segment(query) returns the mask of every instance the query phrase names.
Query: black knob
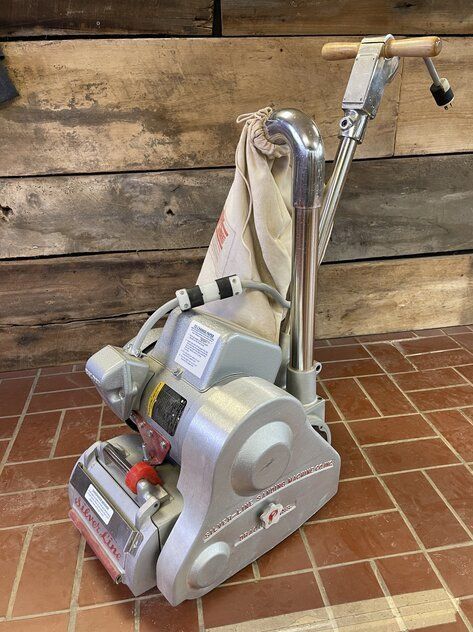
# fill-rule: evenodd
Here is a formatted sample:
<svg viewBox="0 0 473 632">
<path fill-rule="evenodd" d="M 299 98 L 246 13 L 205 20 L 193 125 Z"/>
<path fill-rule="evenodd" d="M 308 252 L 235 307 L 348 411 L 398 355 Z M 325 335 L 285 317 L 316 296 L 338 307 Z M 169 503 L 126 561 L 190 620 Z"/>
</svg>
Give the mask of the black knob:
<svg viewBox="0 0 473 632">
<path fill-rule="evenodd" d="M 450 106 L 454 98 L 454 94 L 452 89 L 446 79 L 442 79 L 442 85 L 434 84 L 431 85 L 430 90 L 434 98 L 437 105 L 446 109 Z"/>
</svg>

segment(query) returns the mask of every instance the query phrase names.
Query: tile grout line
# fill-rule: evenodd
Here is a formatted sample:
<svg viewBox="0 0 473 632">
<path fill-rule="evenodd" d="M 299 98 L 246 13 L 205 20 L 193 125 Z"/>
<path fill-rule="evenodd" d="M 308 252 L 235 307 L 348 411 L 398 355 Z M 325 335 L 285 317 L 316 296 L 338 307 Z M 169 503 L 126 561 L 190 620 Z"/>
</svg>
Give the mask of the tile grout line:
<svg viewBox="0 0 473 632">
<path fill-rule="evenodd" d="M 79 606 L 77 611 L 85 611 L 125 603 L 129 603 L 135 601 L 142 601 L 158 599 L 163 595 L 160 594 L 153 594 L 149 595 L 145 595 L 135 598 L 133 596 L 120 600 L 114 600 L 106 602 L 84 606 Z M 345 566 L 352 566 L 361 563 L 375 561 L 401 556 L 419 555 L 419 549 L 416 550 L 399 553 L 390 554 L 376 558 L 366 558 L 349 562 L 319 567 L 323 569 L 339 568 Z M 36 619 L 56 614 L 66 614 L 70 612 L 68 609 L 59 610 L 12 617 L 10 621 L 18 621 L 23 620 Z M 262 581 L 290 576 L 310 573 L 313 570 L 309 567 L 300 570 L 265 576 L 261 578 Z M 256 579 L 246 579 L 234 582 L 227 582 L 216 587 L 216 590 L 227 586 L 254 583 Z M 429 551 L 441 551 L 465 547 L 465 543 L 460 544 L 450 545 L 429 549 Z M 460 598 L 465 599 L 472 597 L 473 595 L 465 595 Z M 5 618 L 0 618 L 1 622 Z"/>
<path fill-rule="evenodd" d="M 430 556 L 406 515 L 380 475 L 378 475 L 369 457 L 364 449 L 360 444 L 350 427 L 350 424 L 344 420 L 344 416 L 340 415 L 350 435 L 365 459 L 371 470 L 399 512 L 415 541 L 417 545 L 428 561 L 432 569 L 445 590 L 455 609 L 470 632 L 473 632 L 473 627 L 469 622 L 467 618 L 459 608 L 457 601 L 451 592 L 447 584 L 434 564 Z M 341 415 L 340 411 L 332 398 L 332 402 Z M 395 382 L 390 375 L 386 373 L 393 383 Z M 328 392 L 329 398 L 331 398 L 331 394 Z M 436 432 L 439 432 L 434 428 L 432 429 Z M 369 402 L 371 399 L 368 394 Z M 395 387 L 400 390 L 398 386 Z"/>
<path fill-rule="evenodd" d="M 199 632 L 205 632 L 205 626 L 203 608 L 202 598 L 198 597 L 196 601 L 197 616 L 198 622 L 198 626 Z M 134 632 L 138 632 L 140 631 L 136 631 Z"/>
<path fill-rule="evenodd" d="M 426 435 L 428 436 L 414 437 L 410 437 L 412 438 L 394 440 L 382 442 L 372 443 L 359 443 L 364 447 L 369 447 L 367 448 L 376 447 L 380 447 L 387 446 L 395 444 L 399 444 L 436 439 L 439 437 L 436 435 Z"/>
<path fill-rule="evenodd" d="M 60 408 L 51 410 L 47 410 L 43 411 L 41 410 L 32 412 L 28 410 L 28 416 L 33 416 L 42 415 L 53 412 L 61 412 L 64 410 L 80 410 L 84 408 L 88 409 L 93 407 L 98 408 L 101 406 L 101 402 L 96 404 L 90 405 L 89 404 L 81 406 L 77 406 Z M 17 413 L 16 415 L 6 415 L 0 416 L 0 422 L 5 419 L 8 419 L 14 417 L 20 417 Z M 33 394 L 36 395 L 36 393 Z"/>
<path fill-rule="evenodd" d="M 401 632 L 409 632 L 407 628 L 404 620 L 398 608 L 395 603 L 393 598 L 375 561 L 374 560 L 370 560 L 369 564 L 388 603 L 392 613 Z"/>
<path fill-rule="evenodd" d="M 14 581 L 12 586 L 7 608 L 6 615 L 7 620 L 11 619 L 13 614 L 13 610 L 16 598 L 28 551 L 33 534 L 34 526 L 30 525 L 27 530 L 18 562 Z"/>
<path fill-rule="evenodd" d="M 465 615 L 459 609 L 457 601 L 453 594 L 451 592 L 447 584 L 433 562 L 431 557 L 427 551 L 408 518 L 385 483 L 381 476 L 377 478 L 395 506 L 398 510 L 421 552 L 423 553 L 447 594 L 456 612 L 457 611 L 470 632 L 473 630 Z M 368 456 L 363 453 L 370 467 L 373 467 Z"/>
<path fill-rule="evenodd" d="M 399 512 L 421 552 L 423 553 L 447 594 L 455 610 L 460 616 L 470 632 L 472 632 L 473 628 L 463 613 L 459 609 L 457 601 L 451 592 L 447 584 L 434 564 L 431 558 L 408 518 L 386 484 L 381 475 L 378 475 L 369 457 L 360 445 L 353 432 L 349 430 L 353 440 L 361 451 L 368 465 L 375 475 L 390 499 Z M 345 426 L 348 428 L 349 424 L 345 422 Z M 368 395 L 368 399 L 372 400 Z M 393 383 L 395 382 L 391 379 Z"/>
<path fill-rule="evenodd" d="M 465 378 L 462 382 L 457 382 L 453 384 L 449 384 L 440 386 L 433 386 L 424 388 L 410 389 L 406 389 L 402 392 L 411 393 L 415 393 L 434 390 L 445 389 L 469 385 Z M 454 370 L 454 367 L 440 367 L 437 369 L 431 369 L 419 371 L 408 373 L 408 375 L 416 373 L 431 371 L 433 372 L 442 370 L 448 368 Z M 390 375 L 396 376 L 400 374 L 394 373 Z"/>
<path fill-rule="evenodd" d="M 455 407 L 453 406 L 446 408 L 440 408 L 424 411 L 430 413 L 439 412 L 443 412 L 447 410 L 456 410 L 461 412 L 463 409 L 473 407 L 468 405 L 463 405 Z M 422 413 L 415 411 L 416 412 L 394 414 L 386 415 L 387 414 L 382 415 L 383 419 L 390 419 L 400 417 L 407 417 L 422 414 Z M 380 419 L 378 415 L 375 417 L 366 417 L 358 419 L 344 419 L 349 423 L 354 423 L 362 421 L 375 421 Z M 353 377 L 348 377 L 346 378 L 340 378 L 340 380 L 353 380 Z M 341 420 L 328 422 L 330 424 L 340 423 Z M 401 388 L 401 392 L 407 397 L 409 392 L 404 392 Z M 381 374 L 377 374 L 372 376 L 361 376 L 364 377 L 377 377 Z M 396 386 L 399 390 L 399 386 L 397 383 L 393 382 Z M 389 374 L 384 374 L 388 377 L 393 377 Z M 324 384 L 326 392 L 328 389 Z M 436 388 L 431 390 L 437 390 Z"/>
<path fill-rule="evenodd" d="M 102 406 L 100 402 L 92 404 L 88 404 L 81 406 L 74 405 L 72 406 L 68 406 L 52 409 L 32 411 L 29 411 L 28 414 L 29 415 L 43 414 L 55 412 L 63 412 L 61 411 L 95 408 Z M 0 417 L 0 421 L 5 418 L 9 418 L 19 416 L 17 415 L 8 415 Z M 33 394 L 36 395 L 36 393 Z"/>
<path fill-rule="evenodd" d="M 413 389 L 403 390 L 403 393 L 415 393 L 442 390 L 448 390 L 460 387 L 465 387 L 471 385 L 467 380 L 461 383 L 450 384 L 442 386 L 430 387 L 431 388 Z M 443 367 L 433 370 L 441 370 L 441 368 L 455 368 L 453 367 Z M 471 365 L 466 365 L 469 366 Z M 386 374 L 389 375 L 391 374 Z M 397 374 L 392 374 L 395 375 Z"/>
<path fill-rule="evenodd" d="M 40 370 L 38 370 L 33 380 L 31 385 L 30 390 L 26 399 L 21 413 L 19 417 L 14 431 L 10 440 L 10 442 L 0 462 L 0 476 L 3 471 L 5 465 L 7 461 L 14 444 L 19 433 L 28 409 L 30 403 L 34 393 L 35 388 L 39 378 Z"/>
<path fill-rule="evenodd" d="M 355 376 L 354 381 L 358 386 L 369 402 L 374 406 L 375 410 L 377 410 L 381 418 L 385 417 L 384 416 L 380 408 L 375 402 L 369 395 L 369 394 L 363 385 L 357 377 L 356 378 Z"/>
<path fill-rule="evenodd" d="M 78 602 L 83 568 L 83 562 L 86 543 L 85 539 L 82 535 L 78 549 L 76 565 L 74 576 L 74 579 L 71 592 L 70 605 L 69 609 L 70 613 L 67 632 L 74 632 L 76 625 L 77 612 L 79 606 Z"/>
<path fill-rule="evenodd" d="M 420 415 L 432 429 L 437 436 L 446 446 L 458 459 L 462 463 L 469 469 L 465 461 L 461 456 L 454 448 L 446 439 L 435 426 L 427 417 L 427 413 L 420 410 L 414 401 L 410 398 L 408 393 L 403 392 L 402 390 L 393 378 L 391 374 L 386 373 L 386 375 L 390 381 L 394 386 L 407 400 L 411 404 L 414 409 L 416 413 Z M 374 404 L 371 399 L 371 397 L 367 394 L 369 400 Z M 452 409 L 439 409 L 442 410 L 454 410 Z M 427 411 L 430 412 L 438 412 L 436 411 Z"/>
<path fill-rule="evenodd" d="M 79 386 L 54 390 L 44 391 L 38 391 L 34 394 L 39 395 L 46 395 L 67 392 L 91 389 L 91 388 L 95 386 L 91 383 L 90 385 L 86 386 Z M 53 375 L 49 377 L 59 377 Z"/>
<path fill-rule="evenodd" d="M 314 556 L 307 539 L 304 529 L 304 524 L 298 530 L 303 543 L 312 568 L 312 572 L 321 596 L 332 630 L 338 631 L 339 628 L 322 579 L 316 564 Z"/>
<path fill-rule="evenodd" d="M 362 562 L 368 562 L 372 560 L 382 560 L 402 556 L 406 556 L 419 554 L 421 552 L 418 548 L 412 550 L 394 553 L 373 557 L 368 557 L 345 562 L 324 565 L 319 567 L 321 569 L 326 569 L 339 568 L 345 566 L 355 565 Z M 432 547 L 424 549 L 429 553 L 436 552 L 442 552 L 458 548 L 463 548 L 473 546 L 473 543 L 464 541 L 460 543 L 438 547 Z"/>
<path fill-rule="evenodd" d="M 398 557 L 401 553 L 395 553 L 373 558 L 365 558 L 358 560 L 329 565 L 321 566 L 320 569 L 325 569 L 338 568 L 346 566 L 352 566 L 361 563 Z M 313 569 L 309 567 L 299 570 L 275 574 L 257 578 L 264 581 L 266 580 L 308 573 Z M 428 552 L 441 552 L 473 545 L 472 543 L 463 542 L 462 543 L 429 548 Z M 96 604 L 78 607 L 78 610 L 90 609 L 96 607 L 133 601 L 133 597 L 117 601 L 111 601 L 100 604 Z M 255 578 L 252 578 L 233 582 L 227 582 L 217 587 L 217 589 L 232 585 L 240 585 L 255 582 Z M 46 613 L 41 613 L 19 617 L 14 617 L 14 619 L 32 618 L 62 612 L 69 612 L 69 610 L 62 610 L 60 611 L 53 611 Z M 419 554 L 419 549 L 403 552 L 402 555 L 406 556 Z M 138 599 L 145 600 L 154 597 L 154 595 L 144 595 Z M 86 559 L 98 559 L 94 557 Z M 37 526 L 43 526 L 39 524 Z"/>
<path fill-rule="evenodd" d="M 305 524 L 309 525 L 314 524 L 320 524 L 339 521 L 348 518 L 352 518 L 357 517 L 357 518 L 374 516 L 375 515 L 380 515 L 388 513 L 392 513 L 397 510 L 394 508 L 387 508 L 389 509 L 374 510 L 376 511 L 358 513 L 354 514 L 347 514 L 330 518 L 309 520 Z M 373 476 L 369 478 L 374 478 Z"/>
<path fill-rule="evenodd" d="M 134 608 L 134 632 L 140 632 L 141 607 L 141 602 L 139 599 L 135 599 Z"/>
<path fill-rule="evenodd" d="M 457 367 L 451 367 L 457 374 L 463 378 L 466 382 L 472 386 L 473 386 L 473 381 L 470 380 L 465 376 L 458 371 Z M 465 365 L 468 366 L 470 365 Z M 465 366 L 464 364 L 463 366 Z"/>
<path fill-rule="evenodd" d="M 30 459 L 18 461 L 8 461 L 5 465 L 13 465 L 36 464 L 44 463 L 50 461 L 55 461 L 66 460 L 72 458 L 77 458 L 81 453 L 76 454 L 66 455 L 61 455 L 50 458 L 50 457 L 43 458 L 37 459 Z"/>
<path fill-rule="evenodd" d="M 462 466 L 463 464 L 459 462 L 454 462 L 448 463 L 443 464 L 426 466 L 422 468 L 397 470 L 382 473 L 382 476 L 385 477 L 393 476 L 399 474 L 409 473 L 416 472 L 420 472 L 423 470 L 429 470 L 439 469 Z"/>
<path fill-rule="evenodd" d="M 59 439 L 62 429 L 64 419 L 66 410 L 63 410 L 60 415 L 60 416 L 54 437 L 53 437 L 50 451 L 48 459 L 49 460 L 53 459 L 55 451 L 56 450 Z"/>
<path fill-rule="evenodd" d="M 100 438 L 102 430 L 102 422 L 105 408 L 105 404 L 102 400 L 100 415 L 99 413 L 99 416 L 96 439 L 97 441 L 101 439 Z"/>
<path fill-rule="evenodd" d="M 24 490 L 20 489 L 15 491 L 7 492 L 0 493 L 0 498 L 4 498 L 28 493 L 41 492 L 48 491 L 52 491 L 60 489 L 64 489 L 68 485 L 68 481 L 64 483 L 59 485 L 54 485 L 47 487 L 41 488 L 43 487 L 37 487 Z M 35 522 L 27 524 L 37 524 Z M 21 525 L 15 525 L 18 526 L 23 526 Z"/>
<path fill-rule="evenodd" d="M 305 568 L 282 573 L 278 573 L 270 575 L 260 576 L 258 572 L 258 577 L 256 577 L 233 581 L 227 581 L 222 584 L 217 585 L 214 590 L 218 590 L 230 586 L 253 583 L 260 581 L 264 581 L 268 579 L 272 579 L 293 576 L 310 573 L 313 569 L 309 566 Z"/>
<path fill-rule="evenodd" d="M 456 457 L 466 468 L 468 470 L 470 469 L 466 461 L 454 447 L 435 426 L 428 417 L 428 412 L 437 412 L 435 411 L 422 412 L 418 407 L 414 401 L 410 398 L 408 394 L 404 393 L 404 395 L 414 408 L 417 413 L 421 416 L 437 435 L 438 437 L 445 445 Z M 396 385 L 394 381 L 390 375 L 387 376 L 402 394 L 402 390 Z M 453 409 L 442 409 L 445 410 L 455 410 Z"/>
<path fill-rule="evenodd" d="M 428 473 L 422 470 L 422 473 L 443 501 L 447 507 L 450 511 L 466 532 L 472 541 L 473 543 L 473 533 L 466 524 L 464 520 L 460 516 L 434 482 L 428 474 Z"/>
<path fill-rule="evenodd" d="M 15 529 L 21 529 L 36 526 L 54 525 L 57 524 L 69 523 L 71 521 L 67 518 L 60 519 L 40 522 L 26 523 L 18 525 L 12 525 L 4 527 L 0 527 L 0 531 L 7 531 Z"/>
</svg>

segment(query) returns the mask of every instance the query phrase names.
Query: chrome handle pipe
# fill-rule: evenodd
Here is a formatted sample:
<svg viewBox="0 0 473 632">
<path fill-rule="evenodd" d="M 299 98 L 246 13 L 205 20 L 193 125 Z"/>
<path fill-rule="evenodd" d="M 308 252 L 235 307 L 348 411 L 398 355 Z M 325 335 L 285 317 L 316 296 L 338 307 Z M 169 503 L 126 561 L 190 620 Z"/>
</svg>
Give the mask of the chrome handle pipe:
<svg viewBox="0 0 473 632">
<path fill-rule="evenodd" d="M 319 232 L 318 265 L 322 262 L 331 236 L 336 212 L 356 150 L 357 146 L 362 142 L 368 121 L 368 116 L 362 113 L 361 115 L 355 112 L 347 112 L 340 122 L 340 141 L 331 176 L 325 187 L 320 215 Z"/>
<path fill-rule="evenodd" d="M 313 354 L 317 273 L 318 216 L 322 202 L 324 189 L 325 163 L 324 149 L 321 135 L 314 121 L 302 112 L 295 109 L 284 109 L 273 112 L 265 124 L 267 136 L 273 142 L 286 142 L 291 149 L 293 174 L 292 201 L 294 209 L 290 324 L 291 336 L 291 347 L 289 367 L 293 372 L 312 372 L 314 363 Z M 295 386 L 292 393 L 304 401 L 315 397 L 315 378 L 309 392 L 305 397 Z"/>
<path fill-rule="evenodd" d="M 336 212 L 348 174 L 358 143 L 352 138 L 345 137 L 341 140 L 335 160 L 333 170 L 330 178 L 326 185 L 319 225 L 319 233 L 318 266 L 322 261 L 324 256 L 329 242 L 333 227 Z"/>
</svg>

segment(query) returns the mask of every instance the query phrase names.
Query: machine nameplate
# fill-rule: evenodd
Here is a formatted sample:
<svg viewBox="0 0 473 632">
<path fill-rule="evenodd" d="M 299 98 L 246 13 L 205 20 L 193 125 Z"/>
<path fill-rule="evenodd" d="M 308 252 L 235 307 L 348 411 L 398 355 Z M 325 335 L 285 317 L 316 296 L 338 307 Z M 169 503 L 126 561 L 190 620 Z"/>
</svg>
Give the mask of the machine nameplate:
<svg viewBox="0 0 473 632">
<path fill-rule="evenodd" d="M 220 334 L 204 325 L 193 320 L 190 324 L 183 338 L 175 358 L 176 362 L 200 379 L 210 359 L 213 350 L 220 336 Z"/>
<path fill-rule="evenodd" d="M 320 472 L 334 467 L 334 462 L 332 459 L 322 463 L 308 467 L 298 472 L 262 491 L 255 496 L 246 501 L 243 505 L 235 510 L 232 514 L 228 515 L 205 532 L 203 536 L 204 543 L 206 542 L 222 529 L 235 519 L 253 507 L 262 500 L 271 496 L 281 490 L 286 488 L 302 479 Z"/>
</svg>

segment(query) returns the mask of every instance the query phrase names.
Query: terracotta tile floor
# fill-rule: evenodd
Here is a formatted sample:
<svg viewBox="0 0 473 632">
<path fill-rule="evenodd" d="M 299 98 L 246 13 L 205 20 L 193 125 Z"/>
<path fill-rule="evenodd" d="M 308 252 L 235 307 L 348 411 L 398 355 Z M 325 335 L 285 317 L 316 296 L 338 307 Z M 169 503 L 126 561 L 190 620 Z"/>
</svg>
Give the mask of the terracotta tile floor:
<svg viewBox="0 0 473 632">
<path fill-rule="evenodd" d="M 342 456 L 342 476 L 338 495 L 302 528 L 268 554 L 199 601 L 173 608 L 155 591 L 135 600 L 124 586 L 113 586 L 103 568 L 66 518 L 68 507 L 66 484 L 76 457 L 98 437 L 105 439 L 128 431 L 101 403 L 79 364 L 0 374 L 0 632 L 155 631 L 164 632 L 218 630 L 222 632 L 263 632 L 273 630 L 423 630 L 451 632 L 473 628 L 473 326 L 317 341 L 317 358 L 323 362 L 319 392 L 328 399 L 326 408 L 335 446 Z"/>
</svg>

